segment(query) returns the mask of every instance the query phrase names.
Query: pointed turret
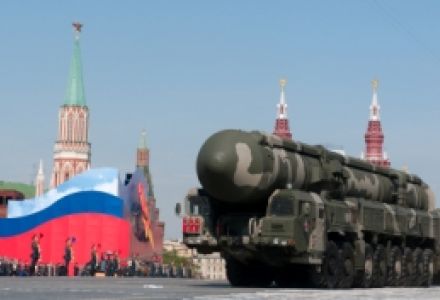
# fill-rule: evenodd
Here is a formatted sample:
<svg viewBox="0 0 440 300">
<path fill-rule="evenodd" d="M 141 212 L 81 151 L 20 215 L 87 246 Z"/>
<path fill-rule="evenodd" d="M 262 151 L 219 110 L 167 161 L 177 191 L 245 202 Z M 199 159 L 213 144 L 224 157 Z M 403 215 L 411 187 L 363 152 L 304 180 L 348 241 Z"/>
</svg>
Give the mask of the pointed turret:
<svg viewBox="0 0 440 300">
<path fill-rule="evenodd" d="M 280 119 L 287 119 L 287 106 L 285 98 L 285 89 L 284 89 L 287 82 L 285 79 L 281 79 L 280 82 L 280 90 L 281 88 L 280 97 L 280 101 L 278 105 L 277 103 L 277 118 Z"/>
<path fill-rule="evenodd" d="M 149 150 L 147 146 L 146 135 L 146 131 L 142 130 L 137 150 L 137 160 L 136 164 L 137 168 L 142 168 L 149 187 L 148 192 L 148 196 L 152 197 L 154 200 L 154 193 L 152 181 L 152 177 L 149 168 Z"/>
<path fill-rule="evenodd" d="M 281 91 L 280 96 L 280 101 L 277 105 L 277 117 L 274 130 L 274 134 L 282 138 L 288 139 L 292 139 L 292 135 L 289 128 L 289 124 L 287 114 L 287 105 L 285 97 L 285 89 L 284 89 L 287 82 L 287 80 L 281 78 L 280 83 L 280 87 Z"/>
<path fill-rule="evenodd" d="M 377 93 L 378 85 L 378 80 L 373 80 L 372 83 L 373 94 L 371 103 L 370 108 L 370 113 L 367 131 L 365 134 L 366 151 L 365 152 L 365 159 L 373 164 L 383 167 L 390 167 L 390 162 L 386 153 L 384 153 L 383 148 L 384 136 L 382 131 L 380 117 L 379 113 L 380 107 L 378 101 Z"/>
<path fill-rule="evenodd" d="M 372 101 L 370 107 L 370 116 L 369 120 L 374 121 L 379 121 L 380 119 L 379 113 L 380 107 L 378 103 L 377 91 L 378 85 L 378 79 L 377 81 L 376 79 L 372 81 L 372 86 L 373 92 Z"/>
<path fill-rule="evenodd" d="M 82 24 L 78 23 L 73 23 L 74 31 L 74 50 L 71 64 L 67 91 L 65 100 L 59 111 L 58 136 L 54 148 L 54 160 L 51 183 L 51 187 L 56 187 L 60 184 L 68 180 L 72 177 L 90 168 L 91 162 L 91 146 L 88 140 L 88 129 L 89 111 L 86 105 L 83 81 L 79 41 Z"/>
<path fill-rule="evenodd" d="M 45 180 L 44 176 L 43 165 L 43 161 L 40 159 L 38 172 L 37 173 L 35 181 L 35 197 L 37 197 L 41 196 L 44 192 L 44 180 Z"/>
<path fill-rule="evenodd" d="M 137 150 L 137 161 L 136 166 L 139 168 L 148 168 L 149 164 L 149 150 L 147 146 L 146 137 L 146 131 L 142 130 Z"/>
<path fill-rule="evenodd" d="M 78 23 L 73 23 L 74 33 L 74 46 L 73 55 L 70 68 L 68 84 L 65 101 L 65 105 L 85 106 L 86 105 L 84 88 L 82 71 L 82 67 L 80 45 L 80 36 L 82 24 Z"/>
<path fill-rule="evenodd" d="M 139 140 L 138 149 L 145 149 L 147 148 L 146 131 L 147 130 L 142 130 L 141 135 Z"/>
</svg>

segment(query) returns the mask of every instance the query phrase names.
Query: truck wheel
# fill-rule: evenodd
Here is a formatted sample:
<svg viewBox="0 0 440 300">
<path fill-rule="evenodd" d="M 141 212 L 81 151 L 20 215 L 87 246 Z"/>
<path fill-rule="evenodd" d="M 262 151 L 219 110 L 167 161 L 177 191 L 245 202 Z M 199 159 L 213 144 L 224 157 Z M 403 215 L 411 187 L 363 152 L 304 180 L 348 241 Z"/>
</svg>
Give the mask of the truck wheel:
<svg viewBox="0 0 440 300">
<path fill-rule="evenodd" d="M 232 258 L 228 258 L 226 261 L 226 275 L 228 280 L 232 286 L 243 287 L 267 287 L 271 284 L 273 280 L 272 271 L 267 267 L 256 263 L 247 265 L 240 262 Z"/>
<path fill-rule="evenodd" d="M 411 249 L 407 247 L 407 248 L 404 249 L 404 254 L 402 258 L 402 286 L 413 286 L 414 284 L 414 272 L 415 274 L 413 259 L 413 254 Z"/>
<path fill-rule="evenodd" d="M 337 288 L 341 280 L 342 274 L 342 267 L 341 258 L 339 254 L 339 251 L 336 245 L 333 241 L 329 241 L 327 245 L 323 266 L 323 273 L 325 280 L 325 284 L 327 288 Z"/>
<path fill-rule="evenodd" d="M 373 278 L 374 264 L 373 260 L 374 254 L 373 249 L 370 244 L 365 243 L 365 255 L 364 266 L 364 270 L 362 278 L 361 287 L 367 288 L 371 288 L 373 284 Z"/>
<path fill-rule="evenodd" d="M 259 287 L 269 287 L 272 283 L 274 279 L 273 273 L 271 269 L 271 268 L 268 267 L 264 265 L 255 265 L 255 267 L 251 267 L 249 268 L 251 281 L 250 285 L 252 286 Z"/>
<path fill-rule="evenodd" d="M 354 252 L 353 248 L 350 243 L 346 242 L 345 242 L 340 250 L 340 254 L 342 265 L 342 277 L 339 284 L 339 287 L 344 289 L 351 288 L 353 285 L 355 275 L 354 268 Z"/>
<path fill-rule="evenodd" d="M 424 278 L 422 285 L 426 287 L 430 287 L 432 285 L 434 274 L 434 268 L 433 251 L 430 249 L 425 249 L 423 253 L 424 274 L 423 278 Z"/>
<path fill-rule="evenodd" d="M 379 288 L 384 287 L 387 279 L 387 268 L 386 255 L 384 247 L 382 245 L 378 245 L 374 253 L 373 260 L 373 287 L 377 287 Z"/>
<path fill-rule="evenodd" d="M 328 241 L 326 251 L 324 255 L 323 262 L 321 265 L 310 266 L 309 271 L 309 286 L 315 288 L 338 288 L 341 280 L 342 272 L 342 265 L 340 256 L 339 251 L 336 245 L 333 241 Z"/>
<path fill-rule="evenodd" d="M 304 277 L 304 271 L 307 271 L 300 265 L 289 265 L 285 267 L 277 270 L 275 275 L 274 273 L 275 280 L 277 287 L 284 288 L 294 288 L 307 287 L 307 278 Z"/>
<path fill-rule="evenodd" d="M 400 248 L 397 246 L 392 247 L 389 257 L 388 266 L 387 286 L 398 286 L 401 284 L 402 274 L 402 257 Z"/>
<path fill-rule="evenodd" d="M 414 278 L 415 280 L 413 282 L 415 286 L 422 286 L 423 284 L 424 278 L 424 268 L 423 253 L 421 249 L 417 247 L 414 251 L 413 254 L 414 274 Z"/>
<path fill-rule="evenodd" d="M 308 272 L 308 283 L 307 287 L 314 288 L 323 288 L 327 287 L 326 280 L 326 279 L 324 275 L 323 265 L 313 265 L 309 267 Z"/>
<path fill-rule="evenodd" d="M 246 287 L 251 285 L 251 277 L 252 275 L 247 266 L 240 262 L 234 259 L 231 258 L 227 258 L 229 259 L 226 259 L 226 275 L 229 282 L 232 286 L 241 287 Z"/>
</svg>

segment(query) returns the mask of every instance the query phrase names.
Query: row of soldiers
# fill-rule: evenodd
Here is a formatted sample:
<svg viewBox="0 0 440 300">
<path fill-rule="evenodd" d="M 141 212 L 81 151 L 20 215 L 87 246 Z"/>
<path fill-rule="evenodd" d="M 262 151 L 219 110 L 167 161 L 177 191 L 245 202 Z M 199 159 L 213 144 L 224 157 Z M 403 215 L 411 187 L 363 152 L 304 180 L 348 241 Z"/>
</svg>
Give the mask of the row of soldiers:
<svg viewBox="0 0 440 300">
<path fill-rule="evenodd" d="M 31 247 L 31 255 L 30 274 L 31 276 L 35 275 L 38 263 L 41 259 L 41 250 L 40 241 L 42 237 L 43 239 L 43 234 L 34 234 L 32 238 Z M 75 242 L 75 237 L 70 237 L 66 239 L 64 255 L 63 257 L 64 261 L 64 268 L 67 275 L 74 275 L 74 267 L 71 263 L 74 257 L 73 249 L 73 245 Z"/>
<path fill-rule="evenodd" d="M 98 252 L 100 249 L 100 244 L 93 244 L 91 248 L 90 257 L 90 261 L 87 263 L 86 268 L 91 276 L 95 276 L 96 272 L 101 272 L 108 276 L 112 276 L 118 273 L 120 266 L 119 255 L 118 251 L 111 253 L 102 253 L 100 261 L 98 259 Z M 44 236 L 41 234 L 36 234 L 32 236 L 31 251 L 31 255 L 30 276 L 35 275 L 35 271 L 38 263 L 41 259 L 41 252 L 40 239 Z M 70 237 L 66 239 L 64 255 L 63 257 L 64 261 L 64 269 L 67 275 L 74 276 L 74 267 L 71 262 L 74 258 L 73 245 L 75 242 L 75 237 Z"/>
</svg>

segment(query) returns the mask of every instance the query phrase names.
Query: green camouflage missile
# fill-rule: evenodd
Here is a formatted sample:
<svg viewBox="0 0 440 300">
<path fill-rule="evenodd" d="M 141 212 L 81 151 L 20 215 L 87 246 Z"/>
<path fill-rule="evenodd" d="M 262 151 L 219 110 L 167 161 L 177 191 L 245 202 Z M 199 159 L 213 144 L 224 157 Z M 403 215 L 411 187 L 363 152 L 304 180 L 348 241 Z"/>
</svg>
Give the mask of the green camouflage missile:
<svg viewBox="0 0 440 300">
<path fill-rule="evenodd" d="M 221 202 L 247 204 L 265 202 L 274 190 L 290 188 L 324 194 L 331 198 L 360 197 L 374 201 L 400 205 L 407 207 L 429 211 L 435 208 L 435 200 L 432 191 L 419 177 L 394 169 L 385 169 L 356 158 L 341 155 L 328 150 L 321 146 L 313 146 L 298 142 L 282 139 L 276 136 L 255 131 L 249 132 L 238 130 L 224 130 L 214 134 L 208 138 L 201 148 L 197 158 L 197 172 L 199 180 L 206 191 L 215 199 Z"/>
</svg>

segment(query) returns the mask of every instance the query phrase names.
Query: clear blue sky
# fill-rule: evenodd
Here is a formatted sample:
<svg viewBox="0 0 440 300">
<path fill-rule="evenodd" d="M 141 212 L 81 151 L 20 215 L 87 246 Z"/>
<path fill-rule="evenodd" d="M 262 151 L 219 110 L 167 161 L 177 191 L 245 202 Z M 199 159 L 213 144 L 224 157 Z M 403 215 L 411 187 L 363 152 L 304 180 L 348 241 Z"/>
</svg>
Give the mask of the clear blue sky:
<svg viewBox="0 0 440 300">
<path fill-rule="evenodd" d="M 53 145 L 57 132 L 58 110 L 64 99 L 73 44 L 71 21 L 78 20 L 84 23 L 81 43 L 86 97 L 91 112 L 90 131 L 93 167 L 111 166 L 126 172 L 133 170 L 139 133 L 144 127 L 147 131 L 155 190 L 162 217 L 166 222 L 166 238 L 180 237 L 180 222 L 173 214 L 174 204 L 182 199 L 189 188 L 198 184 L 195 172 L 195 160 L 199 147 L 210 134 L 224 128 L 254 129 L 272 131 L 279 94 L 278 80 L 282 77 L 289 79 L 286 89 L 291 127 L 296 139 L 313 144 L 341 145 L 348 154 L 359 156 L 363 149 L 371 96 L 370 81 L 376 77 L 380 80 L 379 97 L 386 149 L 394 167 L 400 168 L 404 165 L 427 181 L 440 197 L 440 162 L 438 133 L 440 126 L 440 1 L 234 1 L 2 1 L 0 5 L 0 89 L 1 115 L 0 180 L 32 182 L 39 158 L 45 161 L 46 179 L 50 178 Z"/>
</svg>

